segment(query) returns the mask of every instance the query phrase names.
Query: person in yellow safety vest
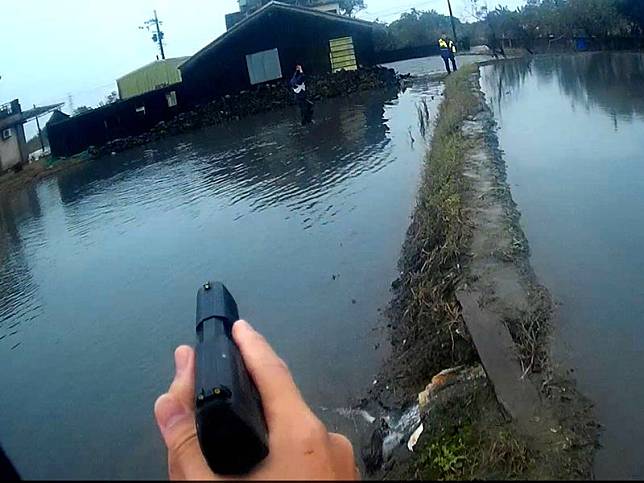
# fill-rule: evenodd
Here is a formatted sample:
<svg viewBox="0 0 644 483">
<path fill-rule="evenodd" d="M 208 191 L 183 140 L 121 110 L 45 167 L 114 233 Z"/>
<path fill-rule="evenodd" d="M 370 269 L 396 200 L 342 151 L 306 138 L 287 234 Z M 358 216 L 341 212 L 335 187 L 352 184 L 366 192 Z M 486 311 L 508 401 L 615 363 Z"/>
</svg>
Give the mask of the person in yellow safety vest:
<svg viewBox="0 0 644 483">
<path fill-rule="evenodd" d="M 450 62 L 451 60 L 451 65 L 454 71 L 458 71 L 456 62 L 455 57 L 457 50 L 455 43 L 444 33 L 439 39 L 438 43 L 439 45 L 441 56 L 445 64 L 446 69 L 448 74 L 451 74 L 452 70 L 450 67 Z"/>
</svg>

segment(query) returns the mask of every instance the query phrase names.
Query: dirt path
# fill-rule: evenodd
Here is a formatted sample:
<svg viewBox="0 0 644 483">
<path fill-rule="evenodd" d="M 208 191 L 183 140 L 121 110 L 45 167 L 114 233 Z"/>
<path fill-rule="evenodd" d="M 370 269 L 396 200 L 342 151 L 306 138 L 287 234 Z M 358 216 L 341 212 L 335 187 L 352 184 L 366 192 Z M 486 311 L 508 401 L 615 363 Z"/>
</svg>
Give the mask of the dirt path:
<svg viewBox="0 0 644 483">
<path fill-rule="evenodd" d="M 493 385 L 498 400 L 513 419 L 525 426 L 532 423 L 540 405 L 538 390 L 526 376 L 532 369 L 534 361 L 524 363 L 521 359 L 507 324 L 508 320 L 520 321 L 530 309 L 529 291 L 540 289 L 531 286 L 516 259 L 519 249 L 524 246 L 522 238 L 517 238 L 513 225 L 513 206 L 506 201 L 504 180 L 499 178 L 498 171 L 494 169 L 494 155 L 486 143 L 486 127 L 489 123 L 489 112 L 484 110 L 465 122 L 462 127 L 463 134 L 472 147 L 464 165 L 464 173 L 470 189 L 465 214 L 471 225 L 470 251 L 467 256 L 467 279 L 457 290 L 457 298 L 462 308 L 464 320 L 487 374 Z M 473 73 L 470 79 L 475 95 L 479 96 L 478 75 Z"/>
</svg>

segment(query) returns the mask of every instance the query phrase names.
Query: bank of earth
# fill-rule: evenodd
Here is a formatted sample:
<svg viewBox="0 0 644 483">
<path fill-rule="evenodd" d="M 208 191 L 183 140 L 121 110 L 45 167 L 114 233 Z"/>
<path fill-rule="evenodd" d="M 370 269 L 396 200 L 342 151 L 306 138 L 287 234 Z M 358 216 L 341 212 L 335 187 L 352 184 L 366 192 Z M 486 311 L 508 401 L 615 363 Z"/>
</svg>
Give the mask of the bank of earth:
<svg viewBox="0 0 644 483">
<path fill-rule="evenodd" d="M 394 298 L 389 310 L 392 356 L 365 404 L 377 404 L 382 414 L 419 403 L 423 430 L 412 454 L 405 443 L 389 455 L 382 453 L 382 439 L 388 434 L 386 417 L 374 423 L 374 430 L 361 452 L 372 477 L 391 479 L 586 479 L 592 477 L 593 456 L 597 446 L 599 427 L 593 418 L 592 405 L 576 390 L 570 375 L 561 372 L 551 358 L 549 338 L 553 307 L 548 291 L 539 284 L 530 266 L 528 243 L 519 224 L 520 216 L 506 181 L 505 166 L 496 136 L 494 120 L 480 88 L 478 66 L 470 66 L 447 78 L 443 101 L 428 154 L 415 211 L 400 260 L 400 278 L 393 284 Z M 429 114 L 420 106 L 420 117 Z"/>
<path fill-rule="evenodd" d="M 63 160 L 54 160 L 49 156 L 45 158 L 31 162 L 18 170 L 12 170 L 0 175 L 0 194 L 13 192 L 38 181 L 54 175 L 63 171 L 67 171 L 72 169 L 91 159 L 87 153 L 80 154 Z"/>
</svg>

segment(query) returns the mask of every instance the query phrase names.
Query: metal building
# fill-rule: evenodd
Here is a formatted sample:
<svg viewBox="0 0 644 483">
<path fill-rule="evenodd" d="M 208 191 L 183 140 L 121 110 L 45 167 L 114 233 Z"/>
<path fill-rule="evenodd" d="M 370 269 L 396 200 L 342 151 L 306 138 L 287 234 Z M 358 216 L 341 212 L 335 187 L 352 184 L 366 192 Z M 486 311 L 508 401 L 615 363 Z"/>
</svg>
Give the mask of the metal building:
<svg viewBox="0 0 644 483">
<path fill-rule="evenodd" d="M 190 57 L 180 57 L 155 61 L 123 76 L 117 79 L 118 92 L 120 100 L 125 100 L 143 94 L 164 88 L 182 82 L 181 72 L 178 67 Z"/>
<path fill-rule="evenodd" d="M 366 21 L 300 6 L 272 1 L 243 19 L 224 34 L 180 65 L 183 80 L 182 93 L 188 102 L 193 103 L 220 95 L 248 89 L 261 83 L 290 78 L 296 64 L 301 64 L 307 74 L 318 75 L 327 74 L 341 69 L 354 70 L 362 65 L 369 66 L 375 63 L 373 32 L 376 24 Z"/>
</svg>

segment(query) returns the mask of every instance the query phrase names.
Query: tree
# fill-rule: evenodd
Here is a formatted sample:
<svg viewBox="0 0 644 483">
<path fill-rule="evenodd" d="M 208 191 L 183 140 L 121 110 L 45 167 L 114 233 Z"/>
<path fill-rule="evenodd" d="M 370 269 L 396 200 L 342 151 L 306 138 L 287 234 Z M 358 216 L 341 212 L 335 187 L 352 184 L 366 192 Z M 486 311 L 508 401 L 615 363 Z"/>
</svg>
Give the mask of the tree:
<svg viewBox="0 0 644 483">
<path fill-rule="evenodd" d="M 617 6 L 618 11 L 631 22 L 631 31 L 641 36 L 644 32 L 644 2 L 641 0 L 619 0 Z"/>
<path fill-rule="evenodd" d="M 525 5 L 514 10 L 504 7 L 498 7 L 493 10 L 488 9 L 486 0 L 468 0 L 468 16 L 475 20 L 470 23 L 457 22 L 457 28 L 461 33 L 459 37 L 485 43 L 494 51 L 503 51 L 504 39 L 509 39 L 530 50 L 538 39 L 548 39 L 553 42 L 563 39 L 572 39 L 576 37 L 592 37 L 602 40 L 626 35 L 635 36 L 644 35 L 644 0 L 527 0 Z M 425 12 L 413 9 L 401 15 L 399 19 L 386 26 L 377 33 L 376 43 L 378 50 L 389 50 L 435 43 L 437 36 L 450 32 L 449 18 L 432 11 Z"/>
<path fill-rule="evenodd" d="M 605 38 L 612 34 L 619 34 L 619 30 L 621 30 L 623 19 L 617 10 L 617 4 L 616 0 L 568 0 L 566 8 L 570 9 L 569 14 L 571 18 L 575 19 L 575 24 L 578 29 L 582 30 L 585 35 Z"/>
<path fill-rule="evenodd" d="M 412 8 L 410 11 L 402 14 L 399 19 L 385 27 L 384 32 L 380 28 L 380 32 L 376 38 L 378 50 L 395 50 L 405 48 L 436 44 L 438 38 L 443 34 L 451 31 L 451 25 L 449 16 L 442 15 L 433 10 L 427 11 L 420 11 Z M 457 19 L 456 25 L 460 30 L 461 24 Z"/>
<path fill-rule="evenodd" d="M 340 8 L 344 13 L 348 15 L 352 15 L 357 12 L 365 8 L 366 6 L 364 0 L 340 0 Z"/>
<path fill-rule="evenodd" d="M 471 15 L 478 20 L 478 24 L 483 27 L 481 36 L 484 38 L 486 43 L 496 57 L 497 50 L 503 55 L 505 55 L 502 43 L 499 42 L 499 30 L 512 30 L 510 19 L 508 17 L 510 13 L 509 9 L 499 7 L 493 11 L 489 11 L 486 2 L 481 5 L 478 0 L 470 0 L 471 8 Z M 501 33 L 502 38 L 505 33 Z M 516 24 L 513 28 L 517 29 Z"/>
<path fill-rule="evenodd" d="M 77 107 L 73 112 L 72 115 L 75 116 L 83 114 L 92 110 L 92 108 L 87 106 L 83 106 L 85 105 Z"/>
<path fill-rule="evenodd" d="M 27 141 L 27 152 L 30 154 L 35 152 L 41 149 L 40 137 L 37 134 Z M 43 129 L 42 132 L 43 143 L 45 148 L 49 147 L 48 133 L 48 129 Z"/>
<path fill-rule="evenodd" d="M 99 102 L 99 106 L 101 107 L 118 102 L 119 100 L 119 96 L 117 92 L 116 91 L 112 91 L 111 93 L 107 95 L 104 101 Z"/>
<path fill-rule="evenodd" d="M 470 0 L 472 15 L 477 21 L 471 28 L 477 33 L 479 38 L 484 38 L 488 41 L 495 36 L 521 40 L 525 46 L 529 46 L 538 38 L 572 38 L 576 36 L 587 36 L 601 38 L 624 35 L 635 26 L 641 25 L 637 15 L 642 15 L 642 24 L 644 24 L 644 3 L 640 0 L 527 0 L 526 5 L 515 10 L 504 8 L 488 11 L 485 5 L 481 6 L 482 0 Z M 487 35 L 483 33 L 480 26 L 485 23 L 488 27 Z"/>
</svg>

